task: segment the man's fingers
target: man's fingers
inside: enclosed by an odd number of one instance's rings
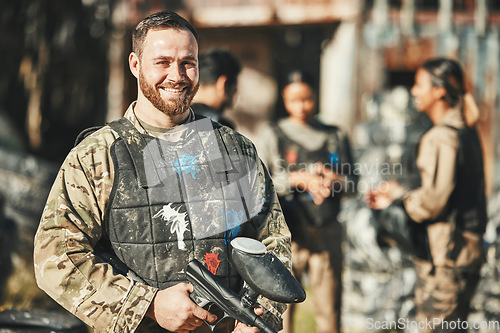
[[[315,163],[314,167],[314,171],[319,174],[323,174],[325,169],[324,165],[322,164],[324,163],[318,162],[316,163]]]
[[[322,184],[323,188],[328,190],[329,192],[333,187],[333,179],[325,178],[323,178],[323,180]]]
[[[316,173],[322,175],[322,176],[331,178],[332,177],[334,178],[336,174],[332,169],[327,167],[323,164],[319,162],[317,164],[316,162],[314,169]]]
[[[262,316],[264,313],[264,308],[263,308],[260,306],[256,307],[254,309],[255,314],[259,316]]]
[[[313,202],[318,206],[322,204],[324,200],[324,198],[322,197],[314,197]]]
[[[193,329],[200,326],[204,323],[203,320],[199,319],[195,317],[189,322],[189,323],[195,327],[191,328]]]
[[[178,286],[184,288],[188,293],[192,293],[194,290],[194,286],[190,283],[179,283]]]
[[[249,327],[246,325],[240,322],[237,322],[235,327],[232,333],[258,333],[262,332],[257,328],[255,327]]]
[[[214,322],[217,320],[217,316],[213,314],[198,306],[194,309],[193,314],[194,316],[202,320],[202,321],[206,321],[210,323]]]
[[[250,327],[241,322],[237,321],[236,320],[235,328],[232,333],[260,333],[261,331],[256,327]],[[265,311],[263,307],[259,306],[255,307],[254,308],[254,313],[259,316],[263,315]]]

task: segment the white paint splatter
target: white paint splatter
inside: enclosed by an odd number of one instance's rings
[[[187,231],[188,223],[187,218],[187,214],[178,212],[175,208],[173,208],[171,203],[167,203],[169,204],[163,206],[161,210],[156,213],[153,218],[161,217],[165,221],[167,225],[170,224],[170,232],[173,233],[175,232],[177,237],[177,245],[180,250],[186,250],[186,246],[184,240],[184,232]]]

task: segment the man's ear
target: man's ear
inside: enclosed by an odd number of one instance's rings
[[[139,58],[137,54],[133,52],[131,52],[129,56],[129,67],[133,75],[138,79],[139,77],[140,65]]]

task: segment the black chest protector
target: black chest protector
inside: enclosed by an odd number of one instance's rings
[[[278,151],[280,152],[284,167],[291,171],[297,171],[311,168],[315,163],[320,162],[330,169],[339,174],[342,174],[340,159],[342,154],[343,147],[338,134],[338,128],[333,126],[327,126],[319,123],[314,125],[317,129],[327,133],[327,138],[322,146],[315,150],[310,150],[295,141],[284,133],[280,126],[275,126],[275,130],[278,140]],[[298,189],[293,192],[293,199],[287,198],[280,198],[285,215],[291,215],[286,213],[288,205],[296,206],[294,212],[300,206],[302,218],[307,220],[307,224],[318,227],[335,222],[340,208],[340,192],[334,192],[319,206],[314,203],[311,197],[307,192]],[[286,220],[291,222],[295,219],[291,216],[288,216]],[[291,226],[292,234],[295,227]]]
[[[485,181],[482,150],[478,134],[476,129],[467,127],[462,129],[458,129],[451,126],[447,126],[457,131],[459,144],[459,148],[457,152],[455,170],[455,187],[450,197],[446,212],[449,220],[455,223],[459,230],[467,230],[482,235],[485,231],[487,220],[485,188]]]
[[[192,122],[179,140],[173,142],[141,134],[127,119],[123,118],[108,125],[119,134],[110,151],[115,169],[115,178],[108,205],[108,212],[105,224],[108,244],[119,259],[146,283],[162,289],[186,280],[184,269],[193,257],[204,263],[212,272],[227,282],[231,288],[236,289],[240,283],[239,275],[229,262],[229,242],[238,235],[257,237],[257,231],[251,224],[247,204],[248,198],[243,187],[245,178],[252,166],[247,165],[249,159],[245,158],[234,134],[205,118]]]

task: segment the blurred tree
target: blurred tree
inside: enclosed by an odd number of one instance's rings
[[[75,137],[82,129],[104,121],[107,108],[108,63],[107,58],[110,27],[110,18],[115,0],[19,0],[17,1],[1,1],[0,6],[0,47],[2,51],[0,57],[4,72],[0,79],[0,112],[7,114],[16,128],[25,138],[30,152],[60,163],[72,146]]]

